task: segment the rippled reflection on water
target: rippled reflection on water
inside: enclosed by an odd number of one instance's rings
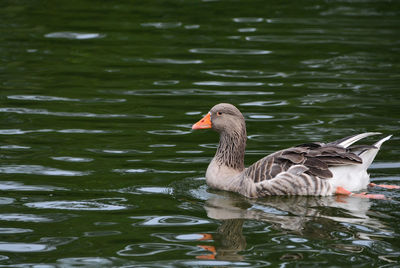
[[[399,13],[394,2],[360,1],[269,2],[261,1],[167,1],[147,3],[113,2],[94,3],[87,1],[37,4],[29,1],[4,3],[0,10],[0,123],[0,267],[263,267],[326,266],[399,267],[399,191],[373,188],[369,191],[387,196],[388,200],[370,200],[340,197],[273,197],[253,201],[233,194],[209,190],[205,183],[204,172],[217,147],[218,136],[210,131],[191,132],[191,125],[202,117],[215,103],[228,102],[236,105],[246,117],[248,135],[246,165],[276,150],[310,141],[330,141],[359,132],[374,131],[395,135],[383,147],[370,169],[373,182],[399,184],[399,99],[398,95],[399,63]]]

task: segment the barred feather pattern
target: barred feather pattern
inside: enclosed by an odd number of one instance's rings
[[[327,180],[314,176],[305,173],[299,174],[294,174],[290,172],[283,172],[279,174],[273,179],[261,182],[256,184],[256,196],[285,195],[314,195],[323,196],[331,194],[332,191],[331,186]]]
[[[250,198],[279,195],[293,196],[294,195],[303,195],[324,196],[332,194],[333,190],[331,185],[328,180],[319,178],[319,177],[307,174],[308,168],[303,165],[294,165],[287,170],[280,173],[272,179],[254,183],[251,178],[245,177],[246,173],[242,174],[240,189],[238,189],[240,193]]]
[[[263,158],[255,163],[246,170],[245,176],[252,179],[255,183],[275,178],[280,173],[286,171],[293,165],[304,165],[307,169],[304,174],[314,177],[318,177],[322,179],[327,179],[333,177],[329,167],[363,163],[360,157],[351,151],[351,147],[347,149],[340,146],[320,143],[312,143],[310,144],[304,144],[277,152]]]

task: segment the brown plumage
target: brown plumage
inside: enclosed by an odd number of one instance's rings
[[[335,145],[319,143],[314,143],[312,144],[305,144],[283,150],[263,158],[252,165],[246,170],[246,176],[250,177],[256,182],[258,182],[271,179],[281,172],[289,170],[287,169],[296,164],[303,165],[308,169],[305,173],[310,175],[317,176],[324,179],[331,178],[333,175],[328,167],[362,163],[362,159],[348,149]]]

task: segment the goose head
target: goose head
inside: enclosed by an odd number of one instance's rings
[[[214,159],[218,165],[223,165],[233,170],[238,171],[244,170],[244,157],[247,137],[244,117],[236,107],[230,104],[224,103],[220,103],[213,107],[206,116],[192,126],[192,129],[206,129],[211,128],[220,134],[220,139]]]
[[[244,118],[242,114],[234,105],[226,103],[220,103],[211,108],[208,114],[199,121],[192,126],[192,129],[204,129],[211,128],[221,134],[228,134],[245,135],[245,122]]]

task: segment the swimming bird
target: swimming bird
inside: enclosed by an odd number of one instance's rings
[[[347,137],[330,143],[312,142],[281,150],[264,157],[245,169],[244,159],[247,135],[246,130],[245,120],[242,114],[233,104],[221,103],[214,106],[206,116],[192,126],[193,130],[210,128],[219,133],[220,139],[215,156],[208,166],[206,173],[206,182],[211,188],[239,193],[249,198],[258,198],[273,195],[300,195],[325,196],[337,194],[367,198],[383,199],[384,195],[360,193],[353,193],[367,188],[367,186],[377,186],[389,188],[400,188],[399,186],[370,184],[370,178],[367,171],[383,143],[391,138],[391,135],[384,137],[372,145],[365,145],[351,146],[356,142],[369,136],[381,134],[377,132],[368,132]]]

